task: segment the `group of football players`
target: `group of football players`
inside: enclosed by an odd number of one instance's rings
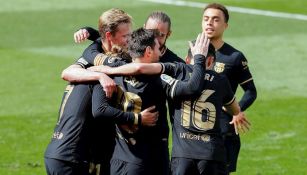
[[[223,33],[227,29],[229,17],[228,11],[222,4],[211,3],[204,8],[202,20],[202,31],[194,41],[189,42],[189,47],[185,60],[180,58],[165,45],[171,34],[171,19],[166,13],[159,11],[152,12],[148,17],[143,27],[132,31],[132,17],[122,10],[114,8],[106,11],[99,17],[98,30],[88,27],[81,28],[74,35],[75,42],[79,43],[87,39],[92,40],[92,44],[85,49],[82,55],[75,64],[71,65],[62,72],[62,78],[69,82],[64,93],[59,111],[59,116],[50,142],[45,153],[45,163],[47,174],[79,175],[97,174],[110,175],[197,175],[208,174],[212,175],[229,174],[236,171],[236,166],[240,148],[239,132],[246,132],[251,125],[243,112],[255,101],[257,94],[255,85],[248,67],[248,63],[244,55],[223,40]],[[238,103],[234,95],[239,84],[245,92]],[[172,130],[172,151],[169,155],[169,138],[168,114]]]

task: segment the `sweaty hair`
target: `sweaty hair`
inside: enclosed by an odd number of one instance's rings
[[[227,9],[224,5],[217,3],[211,3],[207,5],[204,9],[204,11],[205,11],[210,8],[215,9],[221,10],[223,13],[225,18],[225,22],[228,23],[229,18],[229,14]]]
[[[161,11],[155,11],[151,13],[147,18],[145,25],[146,25],[146,24],[149,19],[153,19],[158,21],[161,22],[166,23],[168,24],[168,28],[170,32],[171,26],[171,21],[169,16],[165,13]]]
[[[121,9],[113,8],[107,11],[106,11],[99,17],[98,26],[99,33],[103,40],[105,38],[105,34],[106,32],[110,32],[113,36],[118,31],[118,27],[120,24],[127,23],[131,23],[132,21],[132,20],[131,16],[122,10]]]
[[[157,31],[155,30],[140,28],[134,31],[133,31],[130,39],[128,43],[128,52],[133,59],[136,58],[143,57],[146,49],[148,46],[152,48],[154,48],[156,43],[155,44],[155,40],[157,33]]]

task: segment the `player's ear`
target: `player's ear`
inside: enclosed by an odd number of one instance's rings
[[[153,50],[152,49],[150,46],[147,46],[145,50],[144,56],[150,56],[151,55]]]
[[[112,35],[112,33],[108,31],[109,32],[105,32],[105,38],[108,40],[110,40]]]
[[[225,31],[228,27],[228,23],[225,23],[224,29]]]
[[[169,32],[167,34],[167,38],[171,36],[170,35],[172,34],[172,31],[170,29]]]

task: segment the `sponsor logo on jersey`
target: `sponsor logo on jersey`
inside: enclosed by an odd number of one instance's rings
[[[165,74],[161,74],[161,76],[160,76],[162,81],[163,81],[170,85],[174,82],[174,79],[170,76]]]
[[[219,73],[223,72],[225,68],[225,64],[224,63],[216,62],[215,66],[214,67],[214,71],[218,73]]]
[[[54,132],[52,138],[57,139],[59,140],[63,138],[63,133],[61,132]]]

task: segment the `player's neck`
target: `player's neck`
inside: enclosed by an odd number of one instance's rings
[[[224,42],[222,39],[223,38],[220,38],[216,39],[212,39],[211,42],[215,48],[217,50],[218,50],[223,46]]]
[[[110,52],[111,52],[111,44],[108,42],[104,40],[102,42],[102,49],[103,49],[105,53]]]
[[[161,55],[162,57],[165,53],[167,49],[166,45],[164,45],[164,46],[160,48]]]

